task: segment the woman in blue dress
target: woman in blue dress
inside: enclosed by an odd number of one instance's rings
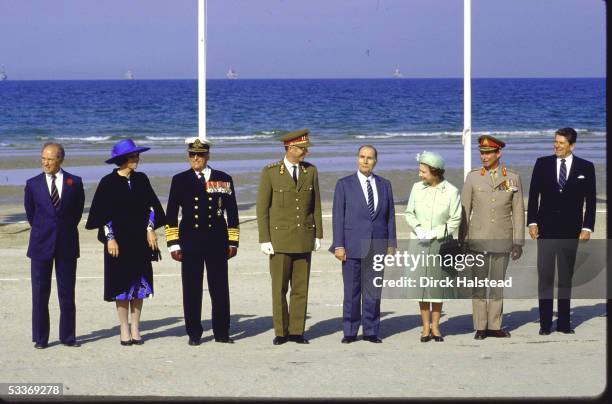
[[[139,154],[150,149],[145,147],[137,147],[131,139],[120,140],[113,148],[110,158],[105,163],[118,165],[115,170],[101,179],[93,198],[86,226],[87,229],[98,229],[98,239],[105,244],[104,253],[104,300],[115,301],[120,325],[120,339],[121,345],[143,344],[139,329],[139,322],[144,299],[153,293],[153,277],[151,260],[157,259],[158,249],[155,229],[165,224],[165,213],[145,173],[135,171],[139,162]],[[128,322],[128,314],[131,314],[131,322]]]

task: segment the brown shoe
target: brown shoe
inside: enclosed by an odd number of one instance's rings
[[[486,332],[487,336],[499,338],[508,338],[511,336],[509,332],[505,330],[500,330],[487,330]]]
[[[474,336],[474,339],[478,340],[482,340],[486,338],[487,334],[487,331],[485,330],[477,330]]]

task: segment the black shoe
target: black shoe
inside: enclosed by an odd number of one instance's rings
[[[188,343],[188,345],[193,346],[198,346],[202,343],[201,342],[200,338],[196,339],[189,338]]]
[[[432,336],[431,331],[428,335],[424,336],[421,335],[420,340],[421,342],[426,343],[424,342],[429,342],[432,338]]]
[[[348,344],[356,341],[357,339],[357,337],[355,336],[346,336],[342,338],[341,343],[346,344]]]
[[[225,338],[215,338],[215,342],[224,343],[234,344],[234,340],[232,338],[228,337],[223,337]]]
[[[142,339],[132,339],[132,344],[135,345],[142,345],[144,344],[144,340]]]
[[[80,342],[74,341],[73,342],[63,343],[63,345],[69,347],[73,347],[77,348],[81,346]]]
[[[444,337],[443,339],[442,335],[433,335],[432,333],[432,336],[434,340],[434,341],[438,342],[442,342],[444,341]]]
[[[486,335],[490,337],[503,338],[508,338],[511,336],[509,332],[505,330],[500,330],[502,329],[498,330],[488,330],[486,331]]]
[[[565,329],[561,329],[557,328],[557,332],[563,333],[566,334],[575,334],[575,333],[574,329],[569,328]]]
[[[39,349],[44,349],[48,347],[48,343],[35,343],[34,348]]]
[[[127,341],[120,340],[120,344],[123,346],[130,346],[134,343],[133,342],[131,339]]]
[[[382,343],[382,339],[381,339],[376,336],[365,336],[362,338],[366,341],[374,343]]]
[[[539,335],[549,335],[551,334],[551,330],[550,329],[546,329],[540,328],[539,333]]]
[[[289,341],[295,342],[299,344],[309,344],[309,341],[301,335],[290,335],[287,337]]]
[[[288,337],[286,336],[276,336],[273,340],[273,345],[281,345],[287,342],[288,341]]]
[[[485,330],[477,330],[474,336],[474,339],[478,340],[482,340],[486,338],[487,336],[487,331]]]

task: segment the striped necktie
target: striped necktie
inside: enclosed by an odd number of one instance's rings
[[[368,198],[368,208],[371,216],[373,219],[375,211],[374,206],[374,199],[373,190],[369,179],[366,179],[367,190]]]
[[[561,191],[563,190],[566,184],[567,178],[567,172],[566,161],[565,159],[561,159],[561,163],[559,173],[559,178],[558,183]]]
[[[60,200],[58,190],[56,186],[55,179],[56,181],[56,176],[54,173],[51,177],[52,181],[51,182],[51,200],[55,209],[57,209],[59,205]]]

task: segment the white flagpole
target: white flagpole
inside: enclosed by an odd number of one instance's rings
[[[206,140],[206,0],[198,0],[198,137],[202,140]]]
[[[464,149],[464,180],[471,169],[471,136],[472,132],[471,111],[471,0],[464,0],[464,89],[463,93],[464,99],[464,126],[462,138]]]

